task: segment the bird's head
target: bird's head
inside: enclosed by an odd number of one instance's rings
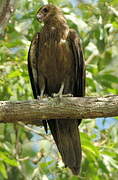
[[[60,8],[57,7],[51,4],[47,4],[49,5],[45,5],[39,9],[37,13],[37,17],[38,21],[46,23],[44,22],[47,22],[54,17],[58,15],[58,16],[61,15],[62,17],[62,13],[60,9]]]

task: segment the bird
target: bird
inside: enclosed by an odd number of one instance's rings
[[[41,30],[35,34],[31,42],[28,54],[28,70],[32,89],[33,93],[35,99],[39,99],[45,96],[52,97],[56,97],[63,98],[64,95],[67,96],[70,94],[75,97],[83,97],[85,94],[85,64],[82,47],[81,48],[80,38],[78,34],[75,30],[70,28],[64,15],[60,8],[52,4],[43,5],[37,12],[36,19],[40,22],[44,22]],[[80,171],[82,156],[79,128],[78,127],[81,122],[81,119],[51,119],[47,120],[43,120],[43,124],[47,133],[47,123],[61,156],[66,168],[69,167],[74,175],[78,175]]]

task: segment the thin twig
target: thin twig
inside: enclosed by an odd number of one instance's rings
[[[32,128],[27,125],[23,124],[25,123],[19,122],[17,123],[24,128],[29,131],[31,131],[46,139],[50,141],[51,141],[49,137],[43,134],[36,130]]]

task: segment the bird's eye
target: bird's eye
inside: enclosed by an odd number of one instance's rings
[[[47,10],[49,9],[45,8],[44,7],[43,12],[47,13],[49,11]]]

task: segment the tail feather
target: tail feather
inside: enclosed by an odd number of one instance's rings
[[[79,133],[78,124],[77,120],[68,120],[62,119],[64,120],[49,120],[48,123],[52,134],[57,146],[60,153],[62,157],[63,163],[64,161],[65,166],[67,166],[72,170],[73,174],[78,174],[80,170],[81,158],[82,160],[81,146]]]

